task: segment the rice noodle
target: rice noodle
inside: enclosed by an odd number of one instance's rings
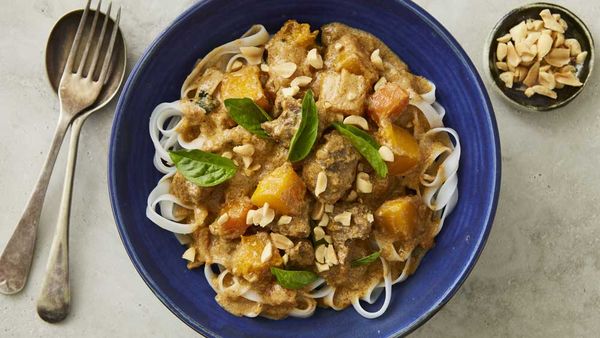
[[[307,294],[308,297],[316,299],[323,298],[330,294],[332,294],[335,292],[335,288],[330,286],[325,285],[325,286],[320,289]]]
[[[302,318],[306,318],[312,316],[315,311],[317,306],[317,302],[313,299],[310,298],[306,299],[305,297],[304,301],[306,301],[308,306],[306,308],[302,309],[297,307],[292,310],[289,314],[292,317]]]
[[[334,287],[330,287],[331,289],[331,291],[322,297],[324,304],[328,306],[337,311],[339,311],[343,309],[343,307],[338,307],[340,306],[335,305],[334,298],[336,290],[336,288]]]
[[[175,168],[171,165],[171,161],[167,151],[175,149],[178,144],[178,139],[179,135],[176,130],[183,113],[181,109],[181,105],[179,101],[175,101],[168,103],[161,103],[154,109],[150,117],[149,126],[149,131],[152,142],[155,148],[155,154],[153,160],[156,169],[163,173],[170,173],[175,171]],[[167,126],[165,129],[165,122]]]
[[[438,167],[435,178],[429,182],[421,177],[421,183],[424,187],[422,195],[424,203],[430,208],[435,211],[443,209],[445,207],[452,196],[457,190],[457,171],[459,166],[460,154],[461,150],[459,138],[456,132],[450,128],[434,128],[425,133],[424,137],[431,137],[438,133],[444,132],[453,137],[455,142],[453,149],[448,148],[447,152],[449,154]],[[425,168],[423,172],[427,170]]]
[[[147,203],[146,216],[148,218],[154,223],[164,229],[175,233],[186,234],[193,232],[197,228],[195,224],[178,223],[177,221],[182,219],[174,218],[172,210],[176,204],[184,208],[189,208],[175,196],[169,193],[170,184],[167,179],[163,178],[151,192],[148,197]],[[155,211],[157,203],[161,212],[160,214]]]
[[[240,295],[247,300],[253,301],[258,303],[262,303],[262,297],[255,291],[251,289],[249,289]]]
[[[217,276],[212,269],[211,264],[208,264],[208,263],[204,265],[204,274],[206,279],[208,283],[214,291],[218,293],[218,287],[216,283],[215,282],[217,278]]]
[[[409,273],[408,274],[413,259],[411,254],[406,261],[402,271],[399,277],[392,281],[392,285],[405,281],[408,277]]]
[[[188,150],[197,149],[202,149],[207,139],[202,135],[200,135],[195,139],[189,142],[187,142],[180,136],[182,135],[178,135],[177,140],[179,145],[183,148]]]
[[[355,310],[362,316],[368,319],[373,319],[378,317],[382,315],[387,309],[390,303],[392,291],[391,272],[387,263],[384,259],[380,257],[381,261],[383,265],[383,270],[384,286],[383,288],[385,292],[384,301],[380,309],[374,312],[370,312],[362,307],[360,303],[360,299],[358,297],[352,300],[352,304]],[[371,293],[376,289],[381,288],[377,285],[368,292]],[[374,300],[369,296],[366,298],[374,303],[376,299]],[[378,292],[381,293],[380,289]]]

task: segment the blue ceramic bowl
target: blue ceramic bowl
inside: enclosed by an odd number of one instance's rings
[[[500,178],[500,147],[494,114],[485,89],[472,63],[457,42],[438,22],[422,9],[409,1],[335,0],[265,0],[246,2],[235,0],[208,0],[197,3],[175,20],[148,48],[132,71],[119,100],[112,131],[109,155],[109,188],[115,219],[125,247],[138,272],[161,301],[182,320],[203,335],[219,337],[385,337],[408,333],[428,319],[447,302],[466,278],[481,252],[491,227],[498,197]],[[154,107],[160,102],[178,100],[181,85],[197,59],[218,45],[237,38],[254,23],[260,23],[273,33],[289,18],[312,24],[315,28],[335,20],[370,32],[380,38],[404,60],[416,74],[422,74],[437,85],[439,102],[447,108],[446,125],[456,129],[460,136],[463,149],[459,172],[460,199],[456,208],[438,237],[436,246],[427,254],[417,272],[405,282],[394,287],[391,305],[385,315],[375,320],[364,319],[351,308],[341,312],[319,308],[313,317],[306,319],[291,318],[279,321],[264,319],[237,318],[224,311],[214,300],[214,293],[205,280],[201,269],[189,271],[181,257],[183,249],[172,235],[150,222],[145,216],[146,198],[161,176],[152,165],[153,148],[148,132],[148,119]]]

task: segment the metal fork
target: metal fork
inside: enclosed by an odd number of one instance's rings
[[[13,294],[22,290],[27,280],[32,261],[36,238],[37,230],[45,195],[55,161],[66,132],[73,119],[86,108],[93,104],[98,97],[107,77],[111,57],[116,38],[120,13],[119,9],[116,22],[111,33],[107,51],[105,55],[100,73],[97,81],[93,78],[99,58],[110,12],[110,6],[102,27],[99,42],[96,46],[91,64],[86,76],[83,72],[92,43],[101,2],[99,3],[92,24],[88,40],[84,47],[79,65],[75,69],[75,59],[78,54],[83,34],[90,11],[90,0],[88,0],[69,53],[59,86],[60,113],[59,118],[51,146],[37,183],[20,220],[0,258],[0,293]],[[56,264],[56,273],[45,280],[44,287],[52,297],[52,304],[66,304],[68,309],[70,294],[68,290],[68,269],[60,269],[68,264],[68,249],[65,241],[54,241],[50,252],[49,267]],[[57,280],[62,282],[67,279],[67,289],[55,288]],[[60,232],[65,239],[68,235],[68,231],[66,227]]]

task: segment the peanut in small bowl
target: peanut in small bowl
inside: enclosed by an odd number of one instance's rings
[[[583,89],[593,69],[594,57],[594,43],[590,32],[585,24],[573,13],[564,7],[547,3],[533,3],[514,9],[500,19],[489,35],[484,52],[484,65],[492,81],[501,94],[511,102],[520,107],[536,111],[544,111],[561,107],[572,101]]]

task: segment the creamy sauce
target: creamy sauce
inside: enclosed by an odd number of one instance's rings
[[[218,293],[215,300],[225,309],[236,316],[256,314],[275,319],[285,318],[295,308],[304,308],[314,300],[305,296],[307,289],[291,290],[278,285],[269,271],[270,266],[286,267],[283,256],[295,254],[291,249],[276,250],[266,263],[260,263],[260,256],[266,242],[259,242],[252,254],[258,262],[251,265],[252,273],[243,274],[238,266],[243,259],[244,241],[238,237],[230,239],[220,237],[218,219],[225,208],[251,196],[260,180],[286,162],[290,140],[299,124],[301,99],[308,88],[314,90],[319,116],[318,140],[308,158],[292,165],[308,190],[303,205],[289,206],[302,211],[289,224],[262,227],[250,226],[242,230],[242,235],[249,238],[256,234],[275,232],[288,236],[295,246],[302,241],[307,242],[308,232],[286,232],[286,227],[303,226],[310,230],[309,212],[322,203],[335,204],[335,213],[352,210],[353,223],[346,227],[335,223],[324,230],[332,239],[339,263],[319,272],[314,262],[296,268],[315,272],[337,289],[333,300],[336,307],[346,307],[382,280],[383,268],[379,259],[367,266],[351,267],[351,262],[375,251],[370,244],[376,238],[382,245],[382,258],[395,260],[391,251],[400,252],[404,259],[415,250],[424,250],[432,246],[436,223],[431,220],[431,211],[423,205],[418,206],[419,226],[413,238],[400,241],[379,230],[377,224],[366,221],[384,201],[403,196],[418,194],[421,163],[407,176],[378,178],[371,167],[344,137],[327,127],[341,115],[357,114],[368,118],[365,110],[374,85],[382,76],[409,92],[424,93],[431,90],[427,80],[410,73],[407,66],[383,43],[371,34],[337,23],[321,26],[321,42],[316,41],[317,32],[290,20],[266,45],[268,56],[265,62],[271,70],[260,73],[260,85],[274,120],[263,125],[271,139],[257,137],[235,123],[229,116],[223,102],[223,84],[228,75],[223,68],[210,67],[195,79],[193,96],[182,98],[184,116],[177,130],[185,142],[200,139],[200,149],[232,158],[240,168],[234,177],[216,188],[201,188],[188,182],[179,173],[171,180],[171,192],[194,209],[185,219],[198,224],[192,245],[197,250],[196,261],[189,264],[190,269],[215,262],[232,273],[260,297],[260,302],[249,300],[239,295]],[[396,123],[407,129],[418,143],[429,128],[421,113],[410,106]],[[354,201],[350,201],[357,173],[365,171],[372,179],[373,193],[358,193]],[[297,76],[309,76],[313,81],[309,86],[300,88],[295,98],[285,97],[282,92]],[[291,61],[298,66],[292,77],[284,77],[274,73],[274,65]],[[318,172],[327,172],[328,190],[317,198],[314,193]],[[310,65],[306,55],[315,47],[324,60],[324,69],[318,70]],[[253,145],[251,164],[233,150],[239,145]],[[435,142],[446,144],[444,139],[419,143],[424,159]],[[376,48],[383,62],[383,69],[376,67],[370,59]],[[393,276],[400,274],[405,262],[394,262],[391,266]],[[369,119],[371,134],[378,125]],[[255,236],[261,241],[269,236]],[[275,222],[282,214],[278,213]]]

